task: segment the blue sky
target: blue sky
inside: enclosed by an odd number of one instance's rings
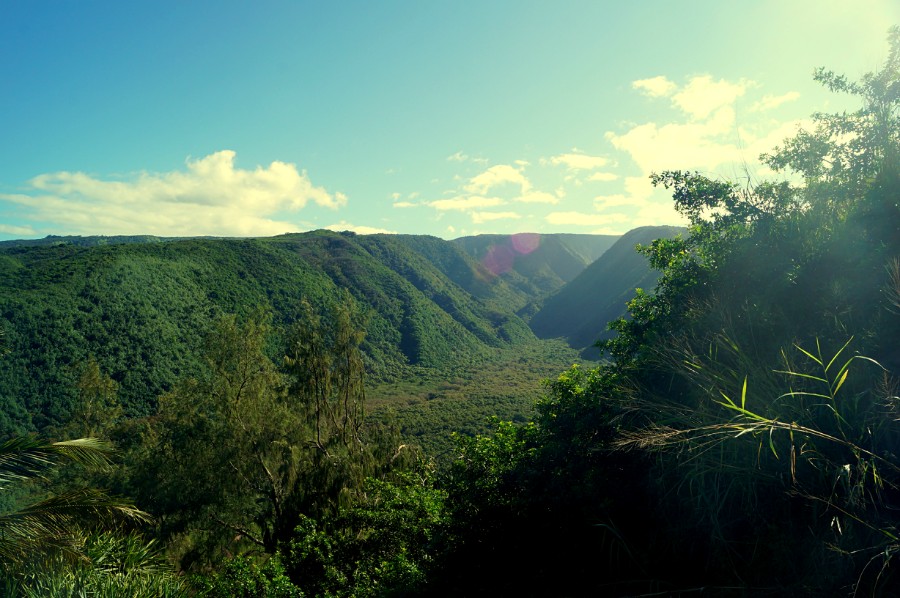
[[[810,78],[814,67],[824,66],[854,77],[877,68],[887,55],[887,27],[900,23],[900,2],[893,0],[667,1],[580,1],[236,2],[120,2],[1,0],[0,21],[0,239],[66,234],[118,234],[262,236],[319,228],[425,234],[449,238],[478,233],[550,232],[621,233],[640,225],[680,223],[665,193],[648,185],[649,172],[684,167],[724,177],[742,177],[745,165],[758,177],[770,176],[755,160],[803,124],[811,113],[854,106],[822,89]]]

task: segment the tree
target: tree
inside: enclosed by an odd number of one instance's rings
[[[78,393],[72,415],[64,429],[68,435],[95,437],[108,437],[108,432],[122,418],[123,410],[117,398],[118,384],[101,370],[98,362],[94,358],[90,358],[78,368],[78,378],[76,385]]]
[[[290,333],[284,373],[265,355],[270,332],[269,317],[259,312],[241,323],[231,315],[218,321],[205,342],[206,373],[198,379],[186,379],[160,400],[159,414],[152,431],[145,463],[149,475],[143,480],[141,494],[149,507],[161,515],[163,535],[186,533],[192,548],[184,549],[184,566],[197,556],[212,557],[228,545],[230,551],[251,548],[272,555],[292,538],[300,519],[330,514],[394,455],[381,447],[378,436],[363,427],[364,373],[359,347],[363,337],[362,321],[348,295],[332,311],[330,319],[323,319],[304,301],[302,316]]]
[[[772,152],[761,157],[775,171],[790,170],[803,175],[807,194],[816,201],[842,204],[850,199],[863,197],[870,184],[878,177],[897,177],[900,142],[900,26],[892,26],[888,34],[889,53],[881,69],[864,75],[856,82],[823,67],[815,70],[814,79],[832,91],[860,97],[862,106],[855,111],[833,114],[816,113],[813,117],[815,128],[811,131],[801,130]]]
[[[204,342],[206,371],[202,377],[183,380],[169,393],[160,398],[159,414],[151,429],[141,468],[146,468],[147,475],[138,480],[140,496],[146,505],[160,515],[163,535],[194,530],[203,551],[230,538],[238,538],[267,549],[272,549],[267,512],[279,507],[281,494],[279,472],[281,454],[302,433],[300,424],[284,403],[283,379],[263,350],[269,328],[267,317],[258,313],[240,325],[234,315],[217,320]]]

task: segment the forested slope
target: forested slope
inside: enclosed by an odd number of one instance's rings
[[[198,341],[214,317],[227,312],[245,316],[258,307],[272,309],[276,322],[287,324],[296,319],[302,297],[322,311],[345,287],[370,314],[364,350],[371,374],[389,378],[411,363],[431,368],[459,360],[477,360],[491,348],[534,338],[526,324],[504,305],[520,295],[492,276],[450,242],[408,237],[370,236],[321,231],[266,239],[218,240],[197,239],[148,243],[109,244],[87,247],[65,244],[0,249],[0,313],[11,356],[0,363],[0,401],[4,405],[1,429],[27,428],[65,419],[72,399],[75,366],[92,356],[120,386],[122,404],[131,415],[148,413],[157,398],[178,378],[196,372]],[[431,247],[427,259],[421,248]]]

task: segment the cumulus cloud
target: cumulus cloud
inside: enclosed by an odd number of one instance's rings
[[[607,172],[597,172],[590,175],[586,180],[590,182],[597,182],[595,181],[607,182],[616,180],[620,177],[616,174]]]
[[[31,226],[21,226],[9,225],[0,223],[0,234],[5,234],[23,237],[31,237],[38,234]]]
[[[677,89],[677,85],[664,76],[655,76],[657,77],[639,80],[632,82],[632,87],[651,97],[663,97],[671,95]]]
[[[481,157],[475,156],[471,156],[461,151],[457,151],[457,152],[447,157],[447,161],[454,162],[466,162],[468,161],[477,164],[483,164],[488,162],[488,159]]]
[[[530,189],[530,183],[520,170],[512,166],[506,165],[495,165],[471,179],[466,186],[466,190],[472,193],[479,194],[483,194],[496,187],[508,184],[518,185],[523,192]]]
[[[665,190],[654,188],[646,177],[626,177],[623,184],[624,193],[596,196],[593,202],[594,208],[599,212],[621,212],[624,208],[629,214],[629,221],[632,226],[649,225],[671,225],[686,224],[685,218],[676,212],[670,195]]]
[[[766,95],[751,106],[751,111],[765,111],[773,109],[785,103],[797,100],[800,96],[799,92],[793,91],[778,96]]]
[[[636,126],[625,133],[620,135],[608,131],[606,137],[616,149],[627,152],[638,165],[643,173],[649,173],[655,170],[681,168],[695,168],[714,169],[720,165],[740,160],[742,150],[733,142],[724,141],[719,137],[728,130],[723,130],[723,122],[717,121],[709,123],[675,123],[659,124],[651,122]]]
[[[422,204],[412,201],[418,199],[420,194],[417,192],[408,193],[404,200],[402,194],[398,192],[391,193],[392,207],[395,208],[411,208],[420,206]]]
[[[741,112],[744,117],[739,123],[736,117],[736,109],[747,92],[759,86],[755,82],[745,79],[734,81],[716,79],[709,75],[691,77],[683,87],[674,89],[666,96],[682,116],[674,119],[638,124],[623,132],[606,132],[606,138],[615,148],[628,154],[644,174],[666,169],[696,169],[721,172],[726,168],[754,161],[758,155],[771,149],[791,133],[783,128],[786,123],[796,128],[798,121],[784,123],[747,119],[746,115],[755,111],[767,110],[797,98],[799,94],[791,92],[776,96],[768,95],[753,104],[749,111]],[[643,90],[646,85],[635,86]]]
[[[581,153],[573,153],[575,152],[558,155],[550,158],[549,162],[554,165],[564,165],[571,170],[592,170],[603,167],[609,163],[609,159],[598,156],[592,156]]]
[[[280,213],[298,211],[311,202],[323,207],[335,209],[347,204],[347,197],[340,193],[331,193],[312,184],[305,171],[298,171],[294,165],[278,161],[250,170],[235,168],[235,151],[223,150],[200,159],[186,160],[186,170],[163,173],[141,173],[126,180],[106,180],[78,172],[59,172],[40,175],[30,180],[26,193],[0,195],[0,200],[18,204],[26,217],[45,222],[65,233],[90,234],[126,234],[252,236],[273,235],[295,230],[297,225],[272,218]]]
[[[730,82],[723,79],[715,80],[710,75],[693,76],[686,86],[672,96],[672,103],[695,119],[705,119],[722,107],[732,105],[736,99],[743,95],[749,87],[754,86],[752,82],[742,79],[737,82]]]

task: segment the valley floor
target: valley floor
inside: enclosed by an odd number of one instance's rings
[[[419,445],[428,457],[440,462],[450,457],[454,446],[451,434],[475,435],[489,432],[491,418],[522,423],[531,420],[534,404],[544,393],[544,381],[555,377],[575,363],[585,363],[578,353],[560,340],[540,340],[510,348],[496,350],[493,359],[450,365],[441,372],[431,368],[409,368],[401,380],[390,382],[373,382],[368,385],[367,407],[371,418],[396,422],[405,440]]]

